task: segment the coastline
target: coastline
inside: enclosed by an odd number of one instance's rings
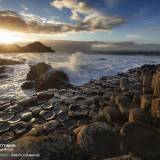
[[[159,80],[155,73],[159,74],[159,69],[160,65],[144,65],[144,66],[128,70],[126,73],[120,73],[113,77],[105,76],[98,80],[92,80],[88,83],[80,87],[65,89],[50,89],[47,91],[40,92],[28,99],[23,99],[17,102],[1,102],[0,111],[1,109],[0,133],[1,137],[5,143],[15,143],[17,147],[15,149],[15,153],[29,153],[42,153],[42,149],[44,154],[39,159],[43,160],[48,153],[62,159],[63,155],[70,157],[70,155],[75,156],[75,160],[84,159],[96,159],[100,160],[104,158],[115,157],[122,155],[127,155],[123,157],[131,157],[131,159],[138,160],[138,158],[133,155],[135,155],[141,158],[147,158],[151,160],[160,156],[158,147],[160,139],[158,112],[158,107],[157,99],[160,95],[159,84]],[[137,136],[145,138],[145,142],[136,140]],[[150,148],[146,150],[145,145],[150,145],[154,148]],[[142,146],[140,151],[135,149],[140,147]],[[135,147],[128,148],[130,145]],[[64,155],[60,153],[64,151]],[[136,132],[136,135],[131,133]],[[124,146],[121,149],[120,145]]]

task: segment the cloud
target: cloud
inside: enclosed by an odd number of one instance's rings
[[[83,15],[87,15],[93,12],[93,10],[87,3],[83,1],[71,0],[55,0],[52,2],[51,3],[52,6],[57,8],[61,10],[64,8],[70,9],[70,10],[72,14],[70,18],[74,20],[79,20],[81,19],[80,15],[82,14]]]
[[[93,50],[97,50],[108,51],[112,50],[115,51],[160,51],[160,45],[158,44],[140,44],[136,43],[133,41],[125,41],[123,42],[97,42],[92,44],[92,46]]]
[[[68,0],[55,0],[50,4],[54,7],[61,10],[64,8],[66,8],[70,10],[71,14],[71,19],[76,21],[77,23],[73,26],[73,31],[77,31],[75,32],[82,31],[89,31],[93,32],[100,31],[111,31],[112,29],[113,28],[121,25],[125,23],[126,23],[124,18],[117,16],[110,16],[104,15],[98,11],[94,8],[89,5],[86,1]]]
[[[28,11],[30,9],[28,7],[23,4],[20,4],[20,6],[23,10]]]
[[[5,11],[0,11],[0,22],[1,20],[0,27],[2,29],[6,29],[20,32],[35,33],[49,34],[50,33],[54,34],[67,33],[72,33],[88,31],[92,32],[101,31],[108,31],[112,30],[112,28],[116,27],[125,23],[125,21],[123,18],[115,16],[104,16],[97,12],[87,15],[86,15],[82,21],[79,21],[73,24],[56,22],[51,20],[47,20],[47,19],[33,14],[29,14],[24,12],[22,12],[19,14],[15,12],[7,10]]]
[[[132,34],[127,34],[126,37],[130,39],[141,39],[142,37],[142,36],[138,34],[134,34],[130,33]]]
[[[0,11],[0,28],[5,29],[14,30],[22,32],[23,31],[25,32],[27,29],[27,24],[17,13],[12,11],[7,10],[5,11]]]
[[[156,27],[151,27],[146,29],[145,31],[148,32],[160,32],[160,27],[158,26]]]

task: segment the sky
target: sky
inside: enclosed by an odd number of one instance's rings
[[[93,48],[95,47],[103,49],[118,48],[122,47],[128,49],[132,47],[142,47],[142,49],[160,49],[160,7],[160,0],[0,0],[0,42],[8,43],[17,42],[41,40],[51,41],[52,40],[86,41],[104,41],[101,43],[93,44]]]

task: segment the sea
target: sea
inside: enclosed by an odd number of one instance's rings
[[[5,73],[7,77],[0,79],[0,100],[13,99],[19,99],[25,97],[29,97],[36,93],[34,90],[22,90],[21,87],[22,83],[26,80],[26,76],[30,68],[30,66],[39,62],[44,62],[49,64],[53,66],[53,68],[59,70],[63,70],[67,74],[69,78],[71,83],[76,86],[80,86],[88,82],[92,79],[98,79],[104,76],[110,76],[115,75],[120,72],[125,72],[129,69],[133,68],[138,67],[144,64],[156,64],[160,63],[160,56],[156,56],[152,55],[153,56],[137,55],[118,55],[96,54],[89,54],[80,52],[72,53],[60,53],[18,53],[0,54],[0,58],[5,58],[17,60],[24,60],[25,62],[24,64],[14,65],[9,66]]]

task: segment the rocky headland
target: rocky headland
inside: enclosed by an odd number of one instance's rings
[[[67,75],[61,71],[55,71],[49,64],[41,63],[31,67],[26,79],[27,81],[22,88],[34,88],[38,91],[30,98],[22,99],[18,101],[0,101],[0,139],[1,143],[12,143],[17,145],[13,153],[23,153],[40,154],[40,157],[31,158],[38,160],[125,160],[160,160],[160,65],[147,65],[129,70],[125,73],[120,73],[115,76],[109,77],[103,77],[98,80],[92,80],[88,83],[80,87],[75,87],[70,84]],[[17,157],[16,160],[22,159]]]
[[[33,53],[37,53],[50,52],[55,52],[55,50],[54,50],[50,47],[45,46],[45,45],[38,41],[34,42],[22,47],[18,45],[14,44],[6,45],[0,45],[0,53],[29,53],[29,52]]]

